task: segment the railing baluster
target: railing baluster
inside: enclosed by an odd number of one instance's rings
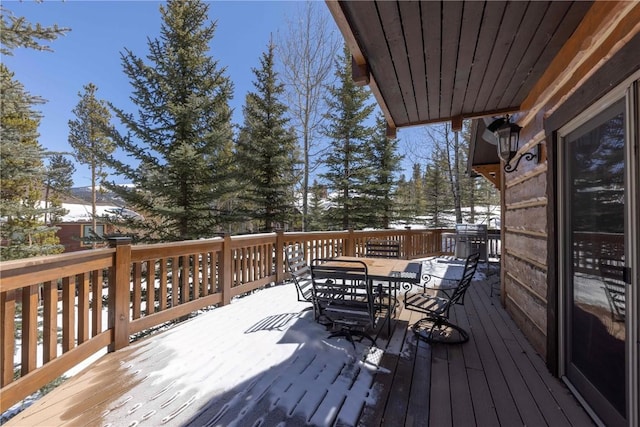
[[[167,259],[161,258],[159,261],[159,300],[160,298],[159,305],[160,311],[166,310],[167,306],[167,298],[168,294],[167,285]]]
[[[36,369],[37,359],[37,320],[38,298],[38,285],[33,285],[22,288],[22,326],[21,330],[22,336],[22,355],[21,374],[24,375]]]
[[[209,294],[209,273],[210,269],[209,254],[208,252],[200,252],[201,262],[201,296],[205,296]]]
[[[142,298],[141,293],[141,284],[142,268],[141,263],[137,262],[133,264],[133,275],[132,279],[133,293],[133,303],[132,301],[133,309],[133,319],[138,319],[141,315],[141,302]]]
[[[172,282],[172,287],[171,306],[174,307],[178,305],[179,287],[180,270],[179,269],[179,257],[172,257],[172,274],[171,278]]]
[[[63,308],[62,323],[63,332],[62,341],[62,349],[64,353],[75,347],[75,294],[76,290],[75,277],[65,276],[62,280],[62,310]]]
[[[45,364],[57,357],[57,345],[58,341],[57,332],[57,321],[58,317],[57,312],[58,295],[57,282],[51,281],[46,281],[43,286],[43,360]]]
[[[18,293],[14,290],[5,291],[0,293],[0,305],[2,309],[0,312],[0,350],[2,353],[2,375],[0,379],[2,387],[13,382],[13,366],[15,346],[15,337],[14,333],[15,325],[16,297]]]
[[[77,275],[78,285],[78,310],[78,344],[85,342],[89,339],[90,330],[89,319],[89,280],[88,273],[82,273]]]
[[[91,272],[91,309],[92,327],[91,336],[94,337],[102,332],[102,297],[103,281],[102,270],[95,270]]]
[[[155,261],[148,260],[150,261],[146,261],[147,270],[146,277],[146,315],[154,314],[155,310]]]

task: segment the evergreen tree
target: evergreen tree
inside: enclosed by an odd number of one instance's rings
[[[422,166],[418,163],[413,163],[410,190],[410,198],[411,214],[415,217],[424,215],[426,207],[426,200],[423,178],[423,173]]]
[[[308,231],[318,231],[327,229],[324,218],[325,216],[325,204],[327,197],[327,191],[325,186],[321,185],[315,180],[310,188],[309,211],[309,218]]]
[[[55,234],[56,228],[44,225],[44,218],[46,214],[60,215],[62,210],[41,207],[42,188],[44,169],[43,165],[44,151],[38,142],[38,128],[40,117],[32,108],[36,105],[44,101],[27,93],[21,83],[14,79],[14,75],[4,64],[0,64],[0,219],[0,258],[3,260],[58,253],[64,250]],[[51,51],[50,47],[39,41],[51,41],[70,30],[56,26],[45,27],[27,22],[24,17],[17,17],[0,5],[0,55],[12,55],[14,49],[20,47]]]
[[[215,23],[207,22],[209,5],[201,1],[172,0],[160,6],[162,21],[160,38],[148,41],[149,52],[145,57],[149,64],[128,49],[121,55],[124,69],[133,87],[131,99],[138,109],[137,116],[112,106],[116,116],[128,130],[127,134],[112,133],[116,147],[138,163],[131,165],[109,155],[108,165],[134,185],[120,187],[113,182],[104,183],[106,187],[118,194],[134,209],[145,215],[145,222],[127,224],[136,229],[140,238],[151,240],[180,240],[211,236],[228,226],[228,212],[233,182],[230,180],[233,136],[229,103],[233,87],[225,72],[209,55],[209,46],[215,31]]]
[[[395,210],[394,215],[397,221],[408,223],[412,223],[416,221],[415,214],[415,209],[413,205],[412,189],[413,185],[411,180],[407,181],[405,175],[401,174],[399,178],[394,196]]]
[[[43,163],[44,151],[37,140],[38,134],[39,116],[32,108],[39,101],[25,91],[23,85],[13,78],[13,74],[4,65],[0,64],[0,140],[0,215],[2,219],[0,227],[0,256],[2,260],[23,258],[62,252],[63,248],[55,234],[56,228],[44,225],[44,216],[48,213],[61,213],[53,209],[47,209],[41,206],[43,189],[44,167]]]
[[[21,47],[44,51],[52,51],[49,46],[38,41],[51,41],[71,30],[67,28],[61,28],[56,25],[49,27],[43,27],[40,23],[33,24],[29,23],[24,17],[17,17],[0,5],[0,54],[5,55],[12,55],[13,49]]]
[[[89,166],[91,174],[92,216],[92,229],[97,230],[96,203],[97,184],[106,179],[107,175],[104,169],[104,162],[100,160],[105,155],[111,154],[115,148],[112,139],[107,135],[110,124],[111,115],[104,101],[96,98],[97,87],[90,83],[84,86],[84,94],[78,93],[80,99],[73,112],[77,119],[69,121],[70,132],[68,141],[75,152],[76,159],[81,163]],[[94,249],[96,244],[94,241]]]
[[[336,64],[336,84],[329,88],[328,108],[326,115],[327,125],[323,133],[330,139],[330,149],[323,163],[327,171],[320,176],[328,183],[333,206],[327,213],[329,224],[347,229],[352,228],[360,228],[366,225],[366,204],[363,200],[365,190],[364,186],[368,177],[366,145],[373,134],[373,129],[365,124],[375,106],[369,102],[370,92],[364,87],[356,86],[351,76],[351,57],[346,44]]]
[[[59,209],[61,206],[60,196],[68,194],[73,184],[72,176],[75,170],[74,163],[67,159],[61,154],[55,154],[50,158],[46,171],[46,176],[44,181],[45,189],[45,208],[53,207]],[[60,215],[46,215],[44,223],[49,224],[58,222],[60,219]]]
[[[288,126],[287,107],[281,100],[285,87],[278,79],[278,75],[274,68],[274,44],[270,41],[267,51],[260,60],[261,67],[252,69],[255,75],[254,87],[256,91],[247,93],[244,109],[244,123],[238,140],[237,155],[240,180],[244,189],[240,198],[245,201],[252,212],[248,214],[249,218],[260,222],[262,230],[271,231],[276,224],[290,224],[294,216],[294,200],[296,139],[295,134]]]
[[[393,196],[397,183],[395,176],[400,169],[400,162],[402,157],[397,154],[397,139],[386,136],[386,120],[382,114],[378,114],[376,121],[376,131],[368,147],[368,163],[370,176],[366,183],[365,192],[369,207],[364,211],[369,213],[368,226],[378,228],[388,228],[393,217],[394,205]]]

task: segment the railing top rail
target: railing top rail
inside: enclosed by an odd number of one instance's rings
[[[131,252],[132,261],[136,262],[146,260],[193,254],[194,253],[221,250],[224,242],[223,238],[213,238],[194,241],[182,241],[142,245],[132,245]]]
[[[297,236],[298,236],[307,240],[312,240],[313,238],[317,238],[326,236],[331,237],[339,237],[343,238],[349,235],[350,232],[347,230],[342,230],[340,231],[321,231],[301,232],[303,231],[297,232],[285,232],[284,235],[288,240]]]
[[[112,265],[115,249],[108,248],[39,257],[35,257],[19,260],[8,261],[0,263],[0,293],[32,284],[60,278],[61,274],[71,275],[95,269],[107,268]]]
[[[26,258],[14,260],[0,261],[0,274],[13,270],[34,267],[40,265],[46,265],[58,263],[65,263],[70,259],[77,262],[113,254],[115,250],[111,248],[102,248],[98,249],[94,249],[51,255],[46,255],[35,257]]]

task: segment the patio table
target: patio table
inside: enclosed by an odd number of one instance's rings
[[[392,312],[395,316],[395,301],[397,301],[397,290],[401,283],[418,284],[421,282],[421,277],[422,263],[416,261],[397,259],[339,256],[327,262],[328,265],[340,267],[340,260],[353,261],[353,260],[363,262],[367,267],[367,272],[369,280],[373,283],[374,281],[385,283],[389,292],[388,311],[389,318],[388,323],[388,330],[390,334],[390,320]],[[348,267],[348,263],[344,263],[345,267]]]

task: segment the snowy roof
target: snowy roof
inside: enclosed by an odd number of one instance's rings
[[[61,222],[71,222],[92,221],[92,208],[90,204],[84,204],[62,203],[62,207],[69,212],[62,217]],[[124,217],[133,218],[137,217],[142,218],[142,216],[131,210],[115,205],[96,205],[96,217],[103,217],[107,216],[112,217]]]

